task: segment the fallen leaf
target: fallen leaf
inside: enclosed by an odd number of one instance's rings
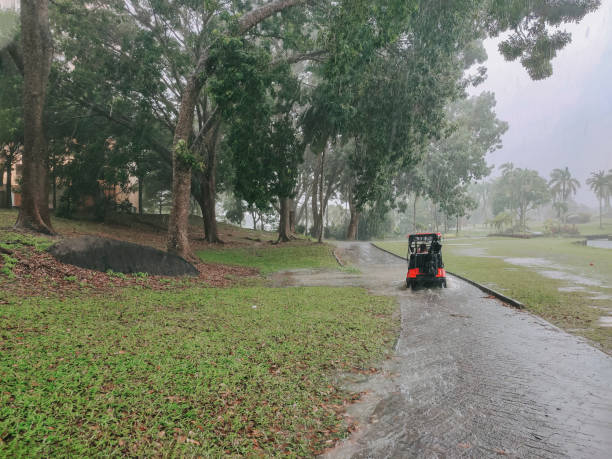
[[[459,443],[458,446],[460,448],[467,449],[471,448],[471,444],[467,442],[463,443]]]

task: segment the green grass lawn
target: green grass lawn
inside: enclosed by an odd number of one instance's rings
[[[256,268],[265,274],[283,270],[305,268],[338,268],[339,266],[331,253],[331,248],[327,245],[304,242],[296,244],[264,245],[257,247],[211,250],[200,251],[196,253],[203,261],[215,263],[246,266]]]
[[[602,218],[602,224],[600,227],[599,214],[593,215],[590,222],[577,224],[575,225],[581,235],[612,235],[612,218],[606,217]],[[534,224],[532,230],[537,231],[544,231],[544,226],[540,224]]]
[[[612,352],[612,328],[602,328],[597,323],[600,316],[605,315],[602,309],[612,310],[612,301],[608,299],[593,299],[598,295],[612,295],[612,289],[596,286],[583,286],[566,280],[552,279],[541,274],[538,268],[518,266],[504,260],[510,258],[541,258],[551,262],[546,269],[560,269],[567,273],[598,281],[610,288],[612,276],[612,250],[598,249],[574,244],[572,239],[556,238],[515,239],[511,238],[458,238],[448,240],[443,249],[444,262],[448,270],[495,289],[524,303],[529,310],[567,330],[593,340],[608,352]],[[382,242],[376,244],[402,256],[406,254],[406,242]],[[579,291],[566,291],[562,289],[574,286],[584,287]]]
[[[354,288],[266,288],[262,277],[246,275],[231,282],[232,288],[213,288],[166,278],[169,290],[153,288],[144,281],[143,285],[89,290],[88,284],[78,283],[71,291],[44,288],[56,275],[53,264],[37,270],[43,288],[28,289],[32,275],[16,268],[42,262],[35,256],[54,240],[11,231],[17,212],[0,210],[0,245],[9,254],[0,258],[0,285],[26,286],[20,290],[3,290],[0,300],[0,457],[45,457],[136,456],[140,457],[315,456],[351,430],[343,415],[344,407],[360,396],[339,389],[338,373],[354,371],[369,371],[390,354],[398,332],[397,305],[393,299],[370,296],[365,290]],[[264,273],[293,268],[339,268],[328,246],[300,240],[287,244],[269,245],[273,234],[221,225],[228,243],[221,249],[198,252],[204,261],[255,267]],[[54,225],[61,235],[98,234],[160,246],[164,244],[165,232],[122,225],[54,219]]]
[[[333,382],[336,371],[369,367],[384,358],[396,336],[395,303],[390,299],[374,297],[357,288],[252,288],[208,289],[198,288],[168,292],[129,289],[111,298],[76,297],[63,299],[21,298],[0,306],[0,457],[36,456],[172,456],[271,455],[312,456],[348,432],[341,419],[342,406],[353,396],[340,390]]]

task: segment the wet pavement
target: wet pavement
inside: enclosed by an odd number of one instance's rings
[[[411,291],[404,288],[406,263],[365,243],[340,243],[340,257],[349,260],[362,271],[359,275],[340,272],[297,271],[277,274],[272,278],[276,285],[352,285],[365,287],[374,293],[396,296],[400,305],[402,327],[393,358],[384,363],[382,373],[373,376],[343,375],[340,382],[349,390],[367,393],[362,400],[349,408],[348,415],[361,426],[353,435],[327,454],[329,458],[482,457],[502,456],[517,457],[561,457],[612,458],[612,358],[592,347],[582,339],[566,333],[543,320],[528,313],[507,307],[459,279],[450,278],[447,289],[434,288]]]

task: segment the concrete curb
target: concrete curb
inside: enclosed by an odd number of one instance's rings
[[[446,272],[454,277],[458,278],[478,288],[482,291],[488,294],[493,296],[498,299],[504,303],[519,309],[525,309],[525,305],[522,303],[510,297],[508,297],[492,289],[467,278],[447,270]],[[406,258],[398,255],[392,252],[382,248],[372,242],[369,243],[376,248],[395,257],[406,261]]]

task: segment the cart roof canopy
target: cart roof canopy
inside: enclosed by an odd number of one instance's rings
[[[442,233],[414,233],[416,234],[411,234],[408,236],[409,242],[427,242],[440,241],[442,237]]]

